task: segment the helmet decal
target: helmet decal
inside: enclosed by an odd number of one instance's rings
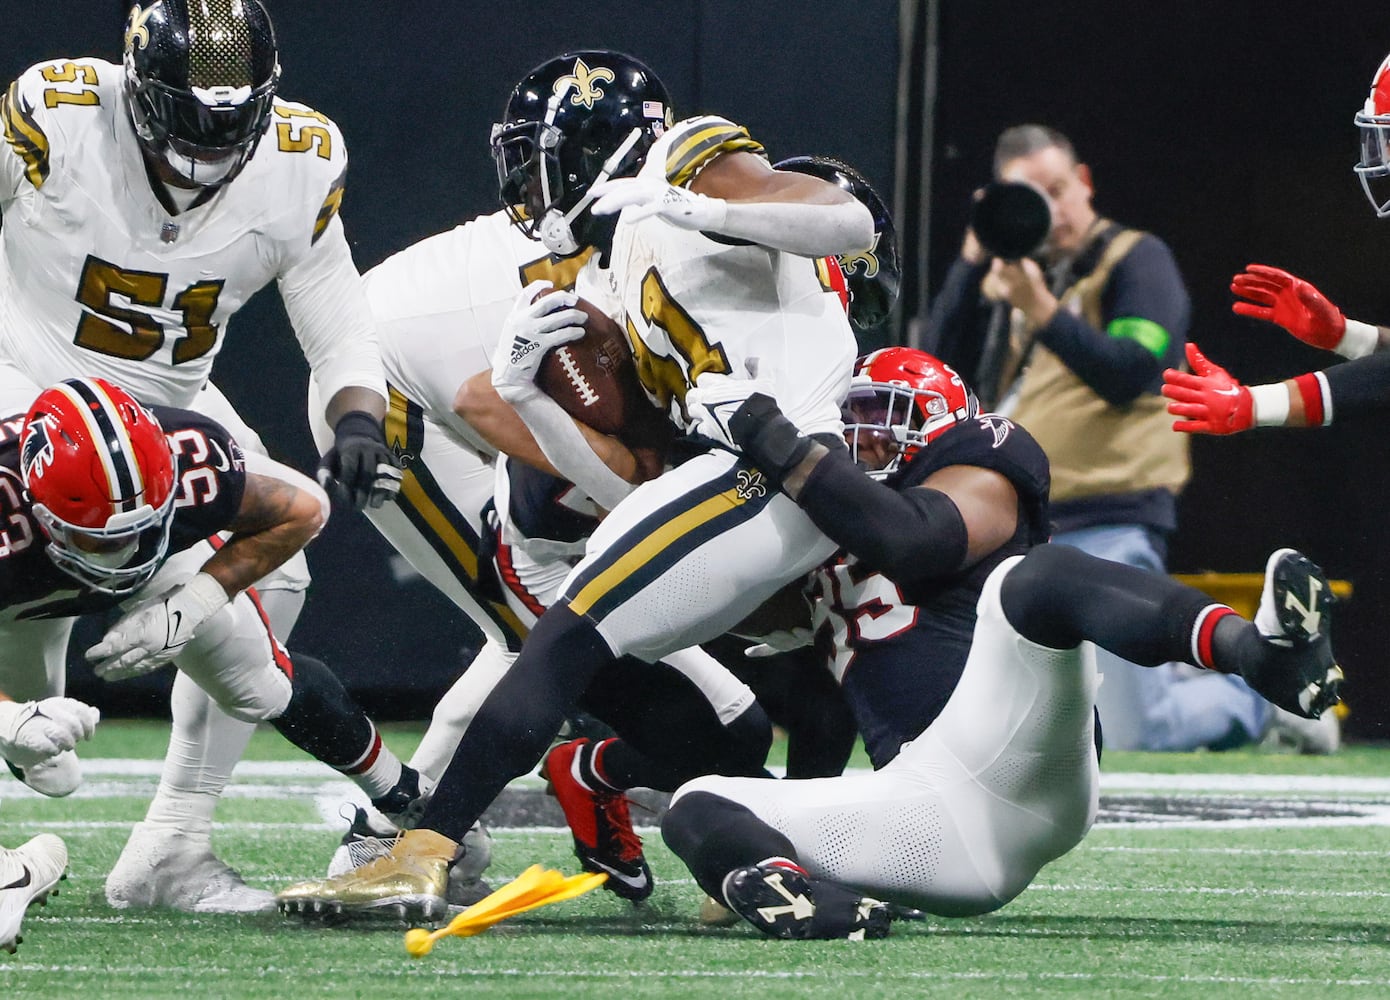
[[[124,42],[125,51],[130,51],[137,47],[142,50],[146,49],[149,45],[151,40],[149,28],[145,24],[161,5],[164,0],[156,0],[147,7],[143,8],[138,4],[132,7],[128,19]]]
[[[592,109],[597,101],[605,97],[605,91],[599,84],[604,82],[611,83],[616,79],[613,70],[600,66],[591,70],[582,57],[576,59],[572,73],[556,80],[553,93],[563,98],[570,89],[575,91],[569,98],[571,104]]]
[[[21,467],[23,476],[27,480],[41,478],[54,459],[54,446],[50,435],[57,432],[56,421],[51,414],[44,413],[24,429],[21,445]]]

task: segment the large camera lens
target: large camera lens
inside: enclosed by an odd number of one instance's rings
[[[988,185],[972,208],[970,224],[979,242],[990,255],[1009,260],[1014,260],[1034,254],[1047,238],[1051,227],[1051,211],[1044,197],[1032,185],[1016,182],[995,182]]]

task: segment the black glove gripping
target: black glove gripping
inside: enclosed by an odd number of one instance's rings
[[[401,464],[387,446],[381,421],[364,411],[354,410],[343,415],[334,427],[335,443],[323,457],[319,465],[318,480],[337,504],[361,510],[369,506],[379,508],[399,492],[402,478]]]
[[[815,441],[804,435],[783,415],[774,399],[762,393],[752,393],[729,420],[730,435],[746,456],[766,475],[773,479],[780,486],[785,477],[797,466],[811,449]]]

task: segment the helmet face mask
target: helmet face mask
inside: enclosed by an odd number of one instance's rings
[[[1390,55],[1378,67],[1363,109],[1356,114],[1355,123],[1359,131],[1361,155],[1359,161],[1353,168],[1377,216],[1381,218],[1390,217]]]
[[[273,28],[259,0],[214,0],[190,5],[187,0],[157,0],[145,7],[133,6],[127,26],[124,60],[126,98],[135,132],[147,154],[193,186],[213,186],[228,183],[246,166],[269,125],[280,72]]]
[[[588,50],[562,55],[535,68],[512,92],[502,121],[492,126],[491,147],[497,171],[500,201],[514,222],[531,237],[541,239],[552,253],[566,256],[607,241],[615,220],[594,217],[587,209],[593,199],[592,188],[608,178],[635,175],[652,143],[673,123],[670,104],[663,85],[647,67],[629,56],[603,50]]]
[[[50,542],[45,551],[57,567],[87,588],[107,594],[125,595],[139,588],[157,572],[167,555],[176,497],[173,453],[156,418],[122,390],[98,378],[71,379],[42,392],[28,412],[21,435],[21,471],[35,517]]]
[[[845,437],[853,458],[873,479],[884,479],[911,460],[919,451],[955,424],[974,418],[980,412],[977,398],[953,369],[924,352],[902,346],[876,351],[858,360],[844,409]]]

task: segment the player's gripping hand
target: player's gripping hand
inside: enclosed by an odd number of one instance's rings
[[[542,359],[554,347],[582,338],[587,317],[576,305],[578,296],[571,290],[542,294],[554,287],[550,281],[538,280],[530,283],[520,292],[502,328],[493,358],[492,385],[500,397],[511,404],[540,392],[534,381]]]
[[[730,422],[735,412],[747,402],[750,396],[756,393],[770,399],[773,388],[768,381],[754,377],[737,378],[729,375],[712,372],[706,372],[697,376],[695,386],[687,391],[685,405],[692,432],[714,441],[725,448],[741,450],[730,429]]]
[[[403,475],[399,461],[387,445],[381,421],[365,411],[353,410],[343,415],[334,427],[334,443],[323,456],[317,472],[317,480],[337,503],[360,511],[368,507],[378,508],[396,496],[400,488]]]
[[[228,603],[229,599],[221,584],[209,574],[200,572],[187,583],[171,591],[159,599],[125,615],[104,635],[101,641],[87,650],[86,656],[98,676],[109,681],[123,680],[156,670],[171,661],[195,634],[199,627]]]
[[[1170,400],[1167,407],[1171,415],[1185,418],[1173,423],[1173,430],[1199,434],[1226,435],[1248,430],[1254,425],[1254,408],[1250,391],[1220,366],[1208,360],[1190,340],[1185,347],[1192,373],[1170,368],[1164,371],[1162,394]]]
[[[61,753],[74,749],[79,741],[91,738],[100,717],[99,710],[78,700],[65,697],[52,697],[41,700],[19,703],[11,701],[0,701],[0,757],[22,769],[32,767]]]
[[[1347,322],[1342,312],[1311,284],[1279,268],[1258,264],[1251,264],[1232,278],[1231,291],[1249,301],[1236,301],[1231,308],[1236,314],[1275,323],[1303,342],[1322,349],[1338,350],[1346,333]]]
[[[598,216],[622,212],[624,220],[629,222],[655,216],[672,225],[691,231],[719,231],[724,224],[727,213],[727,204],[723,199],[707,197],[690,190],[647,178],[628,177],[608,180],[594,186],[592,191],[597,196],[591,211]]]

